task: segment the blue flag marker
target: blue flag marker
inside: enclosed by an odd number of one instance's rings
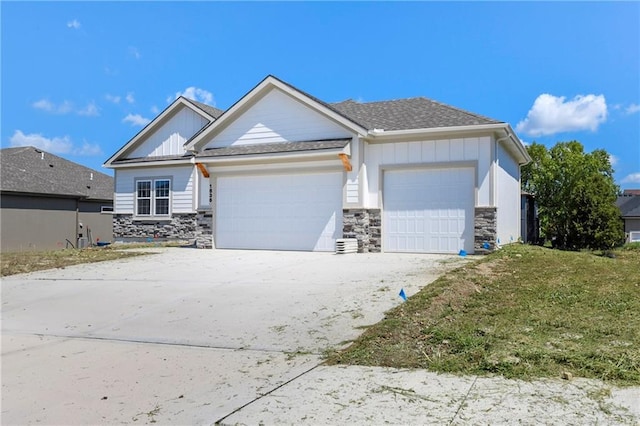
[[[459,256],[464,257],[468,254],[467,253],[465,250],[460,250],[459,252]]]
[[[399,295],[405,302],[407,299],[407,297],[405,293],[404,289],[401,289]]]
[[[487,250],[491,247],[490,246],[488,242],[484,242],[483,244],[483,248]]]

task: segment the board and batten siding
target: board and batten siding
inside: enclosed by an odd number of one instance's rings
[[[520,217],[521,213],[520,206],[520,169],[518,164],[509,153],[501,144],[497,144],[496,151],[496,156],[497,160],[496,167],[496,204],[498,209],[497,220],[497,238],[499,238],[501,244],[505,244],[517,241],[520,236]]]
[[[194,212],[194,177],[197,170],[191,165],[185,166],[181,166],[158,168],[130,169],[123,169],[115,170],[115,176],[114,213],[119,214],[134,214],[135,185],[135,181],[139,179],[171,178],[171,213],[190,213]]]
[[[183,144],[197,132],[208,123],[208,120],[187,107],[183,107],[174,115],[170,118],[157,130],[152,134],[139,146],[127,155],[128,158],[136,158],[151,157],[173,155],[180,155],[184,154]]]
[[[226,146],[281,142],[290,142],[351,137],[351,133],[324,116],[279,90],[274,89],[259,100],[240,116],[211,140],[205,144],[205,148],[216,148]]]
[[[490,206],[490,177],[491,155],[491,137],[478,137],[405,142],[369,144],[365,153],[366,173],[366,184],[363,185],[364,205],[369,208],[380,208],[379,190],[381,182],[379,176],[381,167],[403,165],[442,165],[449,162],[456,162],[477,161],[477,177],[476,206]]]

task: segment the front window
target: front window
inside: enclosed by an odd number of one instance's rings
[[[139,216],[165,216],[169,215],[170,205],[170,179],[156,179],[154,180],[140,180],[136,181],[136,214]]]

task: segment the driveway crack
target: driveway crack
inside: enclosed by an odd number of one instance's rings
[[[316,365],[292,378],[284,382],[265,393],[237,408],[228,414],[213,423],[217,426],[221,425],[224,420],[229,417],[250,405],[269,395],[292,382],[314,370],[323,363]]]

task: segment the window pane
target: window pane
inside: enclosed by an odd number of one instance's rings
[[[155,193],[156,197],[169,197],[169,180],[156,180],[155,183]]]
[[[151,200],[149,199],[138,199],[137,202],[137,214],[140,215],[150,215],[151,213],[150,209],[151,205]]]
[[[138,181],[137,184],[137,196],[140,197],[149,198],[151,195],[151,182],[149,181]]]
[[[155,206],[156,207],[155,212],[156,215],[168,215],[169,213],[169,199],[165,198],[161,199],[156,199]]]

